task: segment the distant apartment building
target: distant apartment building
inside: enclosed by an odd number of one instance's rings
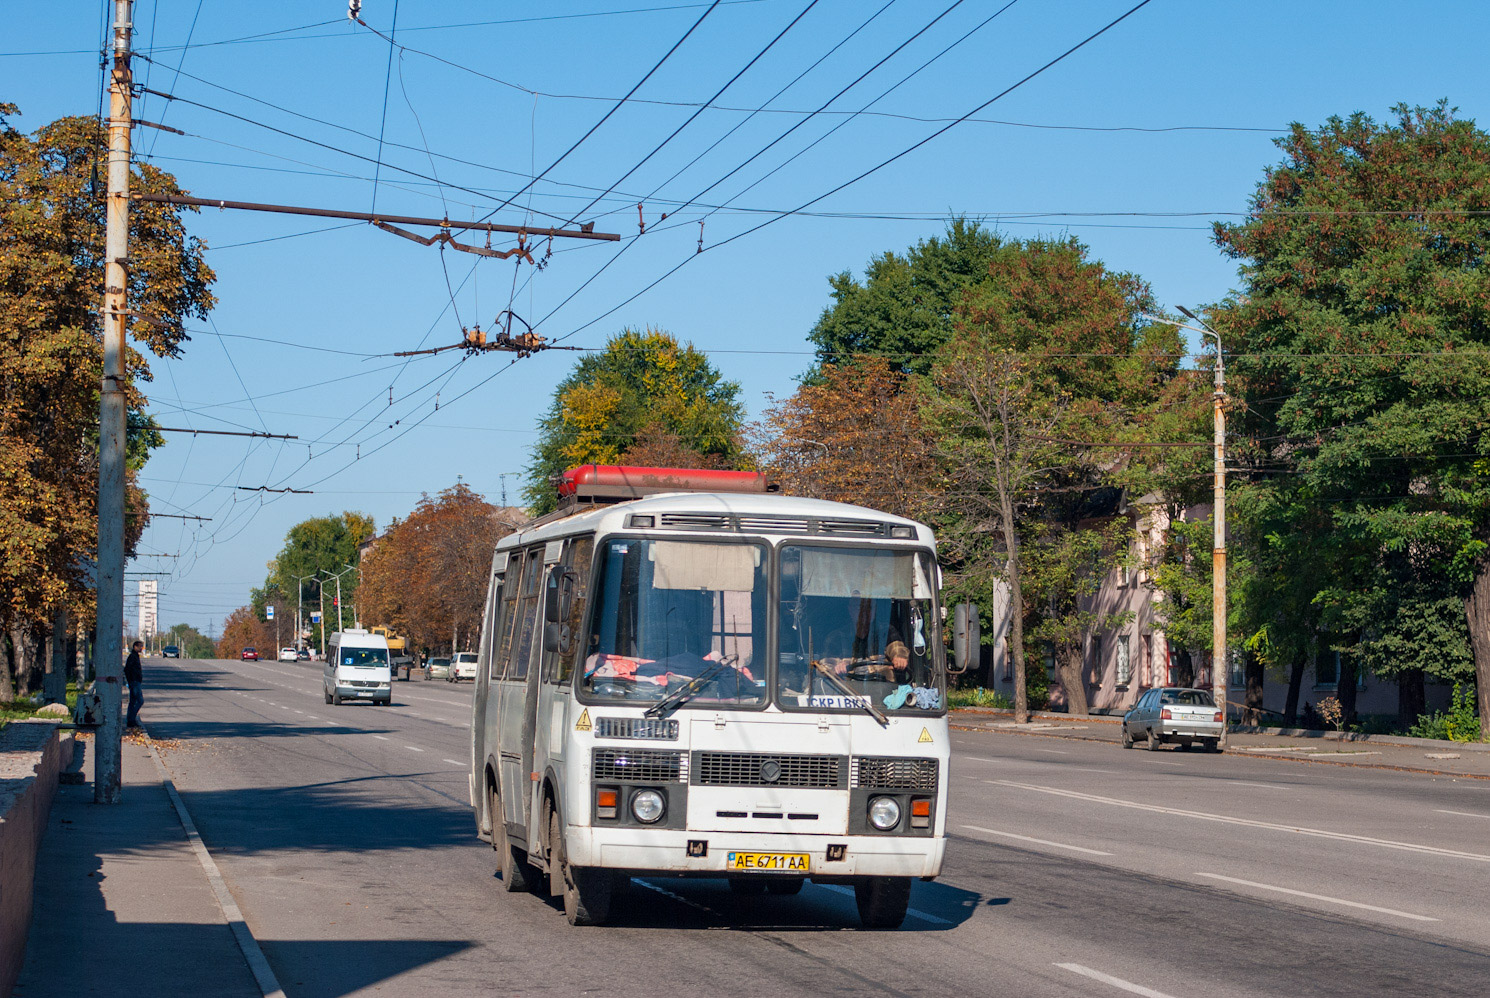
[[[148,640],[158,632],[158,581],[151,579],[138,580],[138,617],[137,636],[143,640]]]

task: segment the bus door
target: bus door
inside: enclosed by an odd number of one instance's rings
[[[559,559],[546,574],[544,590],[543,651],[534,718],[534,771],[543,772],[551,762],[557,769],[563,765],[567,732],[572,724],[569,707],[572,697],[570,681],[576,658],[583,645],[582,631],[585,600],[590,575],[593,540],[589,535],[565,539]],[[565,821],[573,821],[577,816],[564,811]]]
[[[522,713],[521,744],[523,768],[528,784],[524,799],[523,823],[530,829],[530,843],[543,841],[545,830],[534,826],[533,819],[537,795],[541,786],[540,760],[536,752],[538,696],[542,673],[548,580],[555,571],[561,556],[564,542],[560,540],[546,542],[542,549],[541,571],[532,602],[532,612],[524,617],[525,650],[528,663]],[[536,568],[541,560],[530,555],[530,565]]]
[[[501,796],[505,818],[510,824],[521,827],[525,838],[529,827],[531,788],[531,737],[525,737],[528,679],[536,645],[537,619],[540,612],[540,585],[543,563],[543,546],[539,545],[524,552],[515,605],[512,638],[498,706],[499,716],[498,727],[501,773]]]

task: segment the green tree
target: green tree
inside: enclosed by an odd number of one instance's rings
[[[832,301],[807,336],[816,346],[818,364],[845,365],[861,355],[884,356],[898,371],[925,374],[930,368],[934,353],[953,333],[955,312],[968,290],[986,279],[991,260],[1003,242],[999,235],[959,216],[951,220],[944,236],[922,240],[902,254],[887,251],[869,262],[862,283],[846,271],[829,278]]]
[[[726,381],[703,354],[660,329],[635,330],[627,328],[609,341],[605,350],[585,356],[556,388],[551,409],[539,422],[540,433],[524,494],[535,513],[548,512],[558,499],[551,480],[567,468],[584,463],[627,463],[628,454],[665,452],[689,456],[697,466],[730,467],[742,461],[741,440],[744,414],[737,382]]]
[[[250,603],[253,614],[265,620],[265,604],[276,603],[276,614],[284,615],[292,631],[297,589],[305,607],[305,622],[309,621],[310,608],[319,608],[323,583],[327,588],[325,603],[328,618],[318,627],[312,627],[312,643],[319,643],[326,623],[337,619],[330,601],[337,587],[327,574],[339,573],[348,565],[358,565],[359,545],[376,534],[374,518],[360,512],[346,511],[301,521],[291,528],[280,551],[268,564],[269,571],[263,587],[253,590]],[[354,571],[341,576],[342,611],[348,612],[355,604],[359,573]]]
[[[105,136],[93,117],[66,117],[26,136],[9,123],[19,112],[14,104],[0,102],[0,616],[15,654],[0,661],[0,696],[19,673],[24,681],[44,620],[63,607],[84,621],[94,613],[89,571],[96,539],[97,423],[101,357],[100,299],[103,280],[104,206],[96,181],[104,160]],[[130,551],[148,519],[148,500],[132,479],[161,437],[142,413],[145,398],[139,386],[151,379],[146,353],[176,357],[187,338],[183,325],[190,316],[205,317],[214,302],[210,289],[215,276],[204,260],[202,244],[185,231],[182,207],[136,201],[132,204],[127,296],[132,347],[126,353],[126,403],[130,410],[126,550]],[[131,186],[135,192],[182,193],[171,176],[140,162],[132,169]]]
[[[1297,495],[1327,512],[1322,528],[1337,537],[1327,547],[1352,555],[1315,568],[1329,574],[1330,599],[1342,618],[1407,556],[1428,597],[1451,595],[1462,599],[1476,667],[1481,717],[1490,716],[1490,332],[1490,276],[1484,263],[1490,244],[1490,137],[1442,103],[1430,108],[1394,107],[1395,120],[1381,125],[1360,112],[1310,130],[1296,123],[1278,143],[1285,156],[1259,183],[1245,222],[1216,225],[1215,238],[1225,253],[1241,262],[1241,290],[1216,313],[1247,411],[1239,427],[1258,443],[1258,462],[1290,472],[1268,487]],[[1424,644],[1424,655],[1452,653],[1442,628],[1428,628],[1417,637],[1397,627],[1402,640]]]
[[[932,513],[953,566],[954,585],[977,586],[978,575],[1002,576],[1010,590],[1010,649],[1014,659],[1016,719],[1027,720],[1025,616],[1034,616],[1039,634],[1055,642],[1069,709],[1086,712],[1085,686],[1080,677],[1080,632],[1100,622],[1085,618],[1082,599],[1104,572],[1127,554],[1120,530],[1094,522],[1113,514],[1126,471],[1120,448],[1074,446],[1069,442],[1125,443],[1163,423],[1159,415],[1190,382],[1178,373],[1179,345],[1175,327],[1142,319],[1155,308],[1148,286],[1135,275],[1107,270],[1075,239],[1001,242],[990,257],[988,277],[968,290],[958,312],[957,333],[940,348],[926,384],[925,419],[938,438],[945,484]]]

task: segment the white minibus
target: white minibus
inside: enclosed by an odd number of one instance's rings
[[[391,704],[391,657],[386,637],[362,629],[348,629],[330,634],[323,670],[323,690],[326,703],[339,705],[345,700],[365,700],[385,706]]]
[[[571,924],[600,924],[629,877],[656,875],[724,878],[741,895],[795,894],[806,880],[851,887],[865,927],[895,927],[905,918],[913,880],[937,877],[943,862],[949,751],[944,654],[934,538],[922,523],[864,508],[772,494],[754,473],[582,466],[563,476],[564,505],[500,540],[493,558],[473,703],[470,786],[479,837],[492,842],[506,890],[529,887],[561,897]]]

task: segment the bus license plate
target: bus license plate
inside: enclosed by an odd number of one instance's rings
[[[735,852],[728,852],[727,869],[735,871],[788,872],[805,874],[809,872],[809,854],[782,853]]]

